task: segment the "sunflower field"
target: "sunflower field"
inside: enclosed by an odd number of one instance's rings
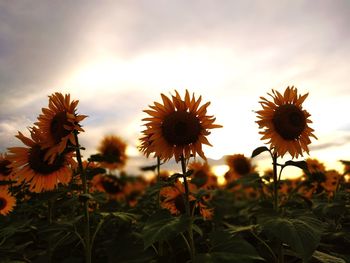
[[[168,96],[161,94],[161,102],[155,102],[144,111],[145,118],[139,121],[144,127],[139,140],[139,149],[146,157],[154,159],[154,165],[141,168],[139,177],[123,171],[127,162],[126,145],[122,137],[112,135],[104,137],[96,153],[83,159],[85,147],[79,143],[79,134],[85,132],[82,123],[87,116],[78,114],[78,100],[72,100],[69,94],[54,93],[50,95],[47,108],[43,108],[37,119],[29,129],[29,136],[20,131],[15,136],[19,139],[18,146],[8,148],[6,152],[0,154],[0,262],[65,262],[96,262],[172,262],[295,263],[303,262],[320,263],[350,263],[350,161],[342,160],[343,171],[327,170],[322,162],[313,157],[300,158],[309,153],[309,145],[317,138],[312,127],[311,115],[302,107],[308,94],[300,95],[294,85],[281,92],[274,90],[259,101],[261,108],[256,111],[257,132],[261,134],[262,145],[252,150],[251,156],[236,153],[226,156],[226,163],[229,168],[225,175],[225,182],[219,184],[217,177],[208,163],[202,145],[211,145],[207,137],[214,129],[225,128],[217,123],[215,117],[206,113],[210,104],[186,90],[182,97],[176,90],[174,95]],[[271,167],[262,174],[252,162],[259,154],[266,154],[271,160]],[[283,179],[283,170],[289,166],[297,167],[303,175],[294,179]],[[178,166],[178,172],[168,172],[162,165],[174,159]],[[153,173],[153,178],[147,179],[141,172]]]

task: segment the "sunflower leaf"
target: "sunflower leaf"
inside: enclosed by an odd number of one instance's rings
[[[258,254],[254,247],[249,243],[242,238],[238,236],[232,236],[229,232],[225,231],[216,231],[209,235],[210,242],[212,247],[209,253],[202,254],[198,254],[195,259],[195,262],[201,263],[222,262],[231,262],[235,263],[246,262],[257,262],[257,260],[264,260]]]
[[[319,262],[324,263],[346,263],[345,260],[326,253],[322,252],[316,250],[313,254],[312,257],[319,261]]]
[[[302,217],[292,219],[288,218],[276,217],[270,217],[262,222],[261,226],[264,232],[269,236],[271,236],[290,246],[293,251],[305,262],[310,259],[319,244],[322,232],[322,223],[315,218],[307,216],[300,216]]]
[[[304,171],[308,171],[308,167],[306,161],[290,161],[292,160],[285,162],[285,165],[284,163],[283,167],[290,166],[294,166],[299,168],[303,170]]]
[[[253,158],[257,156],[263,152],[267,151],[271,151],[265,146],[263,146],[256,148],[252,153],[251,158]]]
[[[170,214],[167,210],[160,210],[160,211],[151,216],[146,223],[142,231],[142,235],[144,242],[144,249],[146,249],[156,242],[159,241],[163,241],[168,240],[175,237],[182,232],[186,231],[190,221],[190,218],[184,215],[179,217],[175,217]]]

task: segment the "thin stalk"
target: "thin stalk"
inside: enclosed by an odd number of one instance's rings
[[[185,209],[187,216],[191,217],[190,218],[190,221],[188,226],[188,230],[190,249],[190,253],[192,262],[194,261],[195,249],[193,237],[192,221],[192,217],[190,209],[189,196],[189,189],[186,174],[186,162],[184,157],[182,154],[181,159],[181,164],[183,177],[185,192]]]
[[[161,165],[160,159],[161,158],[157,157],[157,182],[159,183],[161,179],[160,174],[160,163]],[[158,252],[159,257],[162,257],[164,253],[163,245],[163,241],[159,241],[158,245],[158,249],[157,254]],[[161,207],[161,199],[160,190],[162,189],[159,189],[159,191],[157,195],[158,207],[159,210]]]
[[[274,199],[273,202],[273,206],[275,211],[278,212],[278,187],[279,183],[277,175],[277,154],[275,154],[272,156],[273,160],[273,195]]]
[[[256,234],[255,234],[253,230],[251,230],[250,233],[260,242],[265,246],[271,255],[274,258],[274,262],[278,263],[278,260],[275,254],[269,245],[262,239]]]
[[[159,183],[161,179],[160,176],[160,159],[161,158],[157,157],[157,182]],[[160,208],[160,189],[158,193],[158,199],[157,197],[158,201],[158,208]]]
[[[88,200],[85,196],[84,199],[83,200],[84,210],[85,232],[84,236],[85,250],[85,262],[87,263],[91,263],[91,252],[90,231],[90,224],[89,213]],[[83,194],[86,195],[88,192],[87,180],[86,176],[85,171],[83,168],[82,160],[80,150],[80,146],[78,140],[78,132],[74,131],[75,140],[76,144],[76,157],[78,162],[79,172],[82,180],[83,190]]]
[[[50,226],[53,222],[53,206],[54,202],[52,198],[49,198],[48,203],[48,222]],[[52,261],[52,252],[53,254],[52,242],[51,237],[48,242],[48,249],[47,253],[48,257],[48,263],[51,263]]]
[[[273,180],[274,186],[273,184],[274,196],[273,194],[274,199],[273,206],[276,213],[280,212],[279,211],[279,205],[278,201],[279,201],[278,193],[279,181],[281,176],[282,168],[278,176],[277,173],[277,165],[278,167],[277,159],[277,155],[276,153],[272,155],[273,163]],[[284,261],[283,250],[282,243],[280,243],[277,250],[277,255],[278,263],[283,263]]]

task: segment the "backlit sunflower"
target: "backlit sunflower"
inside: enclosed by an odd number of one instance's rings
[[[12,211],[16,204],[16,199],[6,190],[3,189],[5,188],[1,188],[0,191],[0,214],[5,216],[9,214]]]
[[[184,201],[185,190],[183,185],[179,180],[172,186],[168,186],[164,187],[160,190],[161,204],[162,207],[169,210],[170,214],[177,215],[185,214],[186,212],[185,199]],[[195,184],[190,183],[188,184],[189,190],[189,194],[190,210],[196,214],[199,213],[204,219],[208,220],[212,218],[214,208],[209,208],[207,203],[211,198],[210,194],[199,197],[201,198],[196,199],[195,195],[198,190]]]
[[[33,192],[39,192],[53,190],[59,183],[68,184],[72,177],[72,168],[75,168],[76,164],[73,158],[73,153],[63,153],[57,156],[50,162],[44,159],[48,150],[49,149],[42,149],[40,142],[41,137],[40,132],[37,128],[33,128],[30,130],[31,134],[31,138],[25,137],[20,131],[16,137],[22,141],[27,147],[15,147],[9,148],[9,155],[8,157],[11,162],[11,166],[14,170],[16,174],[15,178],[19,183],[24,181],[28,182],[30,187],[29,190]]]
[[[164,187],[160,190],[161,202],[161,206],[169,210],[171,214],[175,215],[184,214],[185,214],[185,204],[184,195],[185,191],[184,187],[180,181],[178,181],[172,186],[168,186]],[[189,199],[190,203],[193,207],[195,199],[192,193],[193,193],[196,187],[192,184],[188,183],[190,195],[189,193]]]
[[[41,143],[42,148],[48,149],[45,154],[45,159],[48,159],[52,163],[56,156],[64,151],[69,143],[76,146],[74,135],[74,131],[78,131],[82,132],[84,131],[78,123],[88,116],[82,115],[76,115],[76,108],[79,101],[70,101],[70,94],[63,95],[57,92],[49,96],[49,101],[48,108],[43,108],[42,111],[38,118],[38,122],[35,123],[41,131],[41,136],[43,136]]]
[[[238,179],[243,176],[254,172],[256,167],[251,164],[251,159],[246,157],[242,154],[232,154],[234,155],[230,155],[226,156],[226,163],[229,167],[229,171],[225,174],[225,178],[227,182],[231,182]]]
[[[340,173],[335,170],[330,170],[325,173],[326,177],[326,178],[325,182],[322,182],[321,185],[331,196],[336,189],[337,189],[338,185],[343,178]]]
[[[317,159],[307,158],[306,161],[309,173],[315,173],[322,172],[322,173],[326,172],[326,169],[323,163],[322,163],[318,160]]]
[[[191,175],[191,183],[195,184],[198,188],[209,189],[213,189],[217,188],[218,185],[217,180],[217,176],[213,175],[207,162],[203,163],[196,161],[195,162],[191,162],[188,166],[188,170],[193,170],[193,173]]]
[[[142,120],[147,121],[146,128],[142,133],[144,137],[140,138],[141,144],[140,149],[147,157],[154,152],[154,157],[158,157],[162,160],[166,161],[175,156],[177,163],[182,155],[187,159],[197,154],[204,159],[206,158],[202,150],[202,144],[211,145],[205,136],[210,134],[209,129],[223,127],[214,123],[215,117],[206,115],[210,101],[200,106],[201,100],[201,96],[197,99],[187,91],[183,100],[177,91],[175,91],[176,95],[172,96],[172,100],[163,94],[161,94],[163,104],[156,102],[147,110],[143,111],[150,116]]]
[[[101,143],[98,149],[98,150],[102,157],[104,161],[101,164],[101,166],[110,169],[119,169],[124,167],[127,159],[126,150],[127,145],[118,137],[116,136],[111,135],[104,137],[104,138]]]
[[[11,179],[11,175],[12,169],[10,166],[11,162],[8,159],[7,154],[4,154],[0,153],[0,181],[7,181]]]
[[[269,140],[270,147],[276,155],[282,157],[288,152],[293,157],[297,158],[299,155],[303,156],[303,151],[309,153],[308,145],[311,143],[310,137],[318,138],[313,133],[314,130],[307,125],[313,121],[307,119],[311,116],[307,111],[302,109],[302,104],[307,97],[308,93],[302,96],[298,95],[297,88],[288,86],[283,95],[276,90],[272,90],[273,95],[267,94],[272,97],[272,101],[267,100],[266,98],[262,97],[260,103],[263,109],[257,112],[259,120],[257,122],[260,129],[264,129],[259,133],[263,135],[261,139],[264,140]]]
[[[92,180],[92,185],[93,189],[101,192],[105,192],[110,200],[115,200],[120,201],[124,200],[126,196],[125,191],[125,183],[123,182],[117,177],[113,175],[104,175],[101,174],[94,176]]]

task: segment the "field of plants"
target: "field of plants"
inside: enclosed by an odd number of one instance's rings
[[[79,143],[79,134],[84,133],[83,121],[87,116],[78,113],[78,100],[72,100],[69,94],[55,93],[49,96],[48,106],[41,111],[28,133],[17,132],[18,146],[9,148],[0,155],[0,262],[28,262],[63,263],[78,262],[94,263],[107,262],[172,262],[295,263],[301,262],[322,263],[350,263],[350,161],[341,160],[344,171],[330,170],[314,156],[309,156],[309,146],[318,134],[312,128],[312,116],[302,107],[309,94],[300,95],[296,87],[288,87],[282,91],[273,90],[259,98],[260,109],[256,109],[257,132],[261,135],[262,144],[251,150],[251,156],[236,153],[226,156],[227,171],[224,184],[218,184],[217,177],[208,163],[202,145],[210,145],[208,135],[216,129],[224,129],[225,124],[217,124],[214,116],[206,115],[210,103],[186,90],[183,95],[177,92],[169,96],[162,94],[159,101],[152,104],[144,112],[145,118],[139,121],[144,127],[139,140],[139,149],[146,157],[154,159],[154,166],[140,167],[140,173],[154,173],[153,179],[127,174],[124,170],[128,157],[122,135],[110,135],[102,139],[96,153],[83,159],[85,147]],[[260,153],[271,157],[271,168],[262,173],[252,162]],[[294,166],[301,170],[303,176],[293,179],[283,179],[284,168]],[[163,168],[163,164],[174,159],[178,166],[178,172],[171,173]]]

